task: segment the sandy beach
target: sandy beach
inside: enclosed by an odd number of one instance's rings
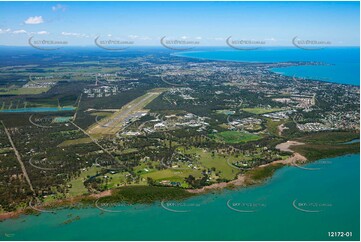
[[[19,216],[19,215],[23,213],[23,211],[21,210],[18,211],[10,212],[1,213],[0,216],[0,220],[3,220],[11,218],[15,218]]]
[[[276,146],[275,148],[281,151],[289,152],[293,153],[294,151],[289,148],[292,146],[303,145],[305,144],[297,141],[288,141],[277,145]]]

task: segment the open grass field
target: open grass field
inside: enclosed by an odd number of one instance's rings
[[[87,194],[88,192],[87,188],[83,185],[85,179],[89,176],[95,175],[97,171],[100,171],[100,168],[96,167],[91,167],[84,171],[81,172],[79,177],[70,181],[69,183],[71,186],[71,188],[69,188],[69,193],[68,193],[71,197]]]
[[[113,174],[109,174],[108,172],[107,176],[109,177],[107,184],[107,189],[110,189],[115,188],[120,186],[124,186],[127,181],[126,176],[130,174],[128,172],[120,172]],[[143,181],[143,185],[146,185],[145,181],[144,183]],[[134,185],[133,183],[132,185]]]
[[[262,114],[275,112],[284,110],[285,109],[277,108],[273,108],[269,109],[263,108],[243,108],[242,110],[246,112],[248,112],[254,114]]]
[[[236,176],[239,171],[239,170],[231,166],[230,164],[235,161],[241,159],[238,157],[237,159],[235,156],[225,155],[215,154],[213,155],[212,153],[202,149],[198,148],[193,148],[191,149],[186,151],[185,153],[190,154],[195,154],[195,156],[199,158],[198,159],[197,164],[198,162],[201,168],[202,169],[206,168],[209,169],[216,168],[216,173],[220,172],[219,178],[221,178],[229,180],[233,180]]]
[[[216,139],[216,140],[220,142],[224,142],[230,144],[243,143],[251,141],[253,141],[261,139],[261,136],[254,134],[244,132],[232,131],[226,131],[215,134],[213,134],[210,136]]]
[[[3,95],[31,95],[40,94],[46,92],[51,88],[25,88],[19,87],[21,88],[0,88],[0,94]]]
[[[271,165],[263,167],[258,167],[254,169],[249,171],[246,173],[251,180],[257,182],[262,181],[272,176],[276,170],[282,167],[284,165],[280,164],[274,164],[276,165]]]
[[[202,171],[189,168],[189,169],[169,169],[161,170],[148,173],[142,175],[143,178],[147,178],[147,177],[151,178],[156,181],[161,182],[159,181],[165,180],[173,182],[180,182],[184,188],[185,186],[186,188],[185,178],[186,178],[190,175],[194,176],[196,178],[200,178],[201,176],[201,172]]]
[[[81,144],[92,143],[93,141],[88,137],[83,137],[85,138],[81,138],[72,140],[67,140],[58,145],[58,147],[66,147],[68,146]]]
[[[282,124],[283,123],[284,123],[286,122],[282,120],[280,121],[274,121],[271,119],[267,119],[267,124],[266,122],[267,129],[269,132],[270,133],[275,136],[279,136],[279,131],[278,126]]]
[[[216,110],[217,115],[218,114],[231,115],[232,115],[236,112],[235,111],[229,110]]]

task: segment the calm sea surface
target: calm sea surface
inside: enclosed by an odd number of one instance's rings
[[[219,60],[245,62],[256,62],[273,63],[291,61],[314,61],[324,63],[328,65],[316,66],[297,66],[282,68],[275,68],[271,70],[284,75],[300,77],[318,80],[345,84],[360,85],[360,47],[336,47],[317,50],[306,50],[288,47],[290,48],[268,48],[249,51],[244,51],[224,49],[208,51],[179,52],[174,55],[178,56],[214,60]]]

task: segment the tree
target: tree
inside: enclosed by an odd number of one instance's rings
[[[155,183],[155,182],[152,178],[148,177],[147,178],[147,184],[150,185],[154,185]]]

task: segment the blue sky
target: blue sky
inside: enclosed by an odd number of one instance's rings
[[[232,36],[235,38],[264,41],[269,45],[284,46],[291,45],[292,38],[296,36],[300,38],[324,41],[329,41],[334,45],[346,46],[353,45],[359,45],[359,13],[359,2],[354,2],[0,2],[0,45],[28,45],[28,39],[32,36],[45,39],[54,38],[67,41],[73,45],[94,45],[94,37],[99,36],[106,38],[124,38],[133,40],[137,45],[159,45],[162,37],[189,39],[196,39],[203,45],[224,46],[226,37]]]

